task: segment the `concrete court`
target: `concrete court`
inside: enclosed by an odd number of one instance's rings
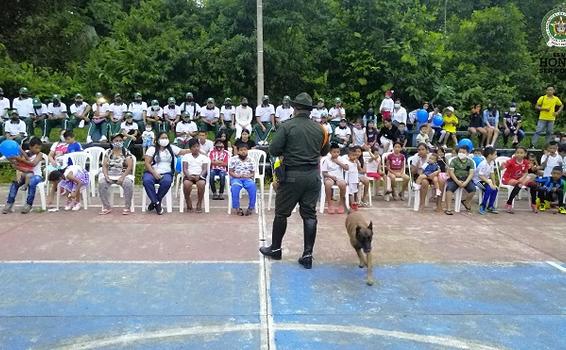
[[[117,212],[101,218],[96,207],[77,213],[34,213],[26,216],[16,213],[0,217],[0,349],[409,349],[566,349],[566,236],[566,217],[547,213],[534,215],[523,209],[514,215],[482,216],[464,213],[450,217],[427,210],[422,214],[412,212],[402,203],[377,201],[363,212],[374,221],[377,284],[370,288],[363,283],[364,271],[356,267],[356,256],[347,241],[343,226],[344,215],[320,215],[314,270],[306,271],[295,262],[302,249],[301,225],[297,212],[290,219],[282,263],[260,259],[257,248],[270,231],[272,212],[264,211],[249,217],[227,216],[224,202],[212,201],[213,208],[210,214],[141,214],[124,217]],[[523,200],[518,208],[527,208]]]

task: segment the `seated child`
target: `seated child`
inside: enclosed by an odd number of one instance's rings
[[[496,183],[495,170],[495,160],[497,156],[496,148],[489,146],[484,149],[483,154],[485,158],[476,168],[473,179],[474,185],[484,192],[481,204],[480,205],[479,212],[482,216],[487,212],[494,214],[498,214],[498,213],[494,206],[498,192],[498,187]]]
[[[485,158],[483,155],[482,149],[481,148],[477,148],[475,149],[474,149],[472,158],[476,166],[477,167]]]
[[[442,190],[439,183],[439,175],[441,171],[438,162],[438,155],[435,153],[431,153],[428,157],[427,164],[423,171],[423,173],[416,179],[416,183],[421,186],[422,180],[427,179],[431,180],[436,190],[436,196],[438,197],[442,195]]]
[[[410,177],[405,173],[405,156],[401,153],[402,149],[402,146],[400,142],[394,142],[393,153],[389,154],[386,159],[386,166],[387,176],[390,181],[388,181],[386,195],[393,195],[394,200],[399,199],[404,200],[403,195],[407,188]],[[397,178],[402,178],[402,190],[398,193],[393,193],[392,184],[394,184]]]
[[[326,200],[328,204],[327,212],[332,215],[333,213],[344,214],[345,197],[346,189],[347,184],[344,177],[344,171],[348,171],[348,165],[344,164],[340,156],[340,148],[337,143],[332,143],[330,147],[329,155],[323,159],[321,166],[321,170],[324,181]],[[338,186],[340,193],[340,199],[338,207],[335,209],[333,205],[332,196],[332,186]]]
[[[367,125],[366,134],[366,143],[363,148],[365,151],[369,151],[370,153],[375,151],[376,153],[379,149],[379,132],[375,125],[374,121],[369,121]]]
[[[428,124],[422,124],[419,129],[419,133],[416,137],[416,141],[417,145],[421,143],[422,143],[426,144],[429,149],[429,150],[434,148],[434,147],[431,142],[429,137],[428,132],[429,127]]]
[[[504,170],[501,181],[504,185],[513,186],[513,188],[506,204],[506,209],[508,213],[512,214],[514,213],[512,205],[515,198],[519,193],[522,188],[530,187],[531,196],[531,207],[534,213],[538,212],[536,205],[536,186],[531,175],[528,173],[529,163],[525,158],[527,154],[526,148],[522,146],[518,146],[513,157],[502,165]]]
[[[78,165],[69,165],[65,169],[52,171],[49,175],[48,181],[59,182],[59,186],[63,189],[62,195],[67,195],[67,201],[64,208],[67,212],[69,210],[78,211],[81,207],[80,200],[81,192],[81,188],[89,185],[89,175],[87,171]]]
[[[543,169],[540,165],[537,159],[536,154],[529,152],[528,155],[528,165],[529,165],[528,169],[528,173],[534,178],[534,177],[543,176]]]
[[[562,177],[562,166],[556,166],[552,169],[550,177],[539,177],[535,180],[538,185],[538,197],[541,203],[539,210],[542,212],[551,208],[551,204],[554,200],[558,202],[558,212],[561,214],[566,214],[566,209],[564,206],[564,188],[566,181]]]
[[[466,190],[466,195],[462,197],[464,198],[461,203],[465,207],[467,211],[471,211],[471,201],[477,188],[472,181],[474,173],[474,164],[472,160],[468,158],[468,147],[459,147],[458,150],[457,157],[451,160],[449,170],[450,177],[446,183],[446,209],[445,213],[448,215],[453,215],[453,212],[451,208],[454,193],[459,189]]]

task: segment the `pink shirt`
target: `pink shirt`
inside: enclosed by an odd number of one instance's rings
[[[403,169],[404,164],[405,160],[405,156],[403,154],[399,154],[397,155],[393,153],[390,153],[387,158],[389,162],[389,168],[390,170],[399,171]]]

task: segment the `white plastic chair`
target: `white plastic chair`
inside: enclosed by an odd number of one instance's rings
[[[69,153],[62,156],[64,164],[68,164],[69,158],[73,165],[79,165],[82,169],[86,169],[86,165],[90,160],[90,154],[83,152],[72,152],[74,153]],[[89,209],[88,208],[88,193],[89,191],[87,187],[83,186],[80,191],[81,195],[82,203],[85,210]],[[56,210],[59,210],[60,206],[60,182],[57,187],[56,202]],[[90,179],[90,173],[89,175],[89,181]]]
[[[164,198],[163,199],[166,205],[166,209],[168,213],[172,213],[172,189],[173,185],[171,185]],[[148,197],[146,192],[144,188],[142,188],[142,212],[145,212],[147,209],[147,203]],[[160,185],[159,184],[155,184],[155,189],[158,190]]]
[[[260,204],[262,207],[264,202],[264,198],[265,170],[265,165],[267,158],[266,152],[256,149],[252,149],[248,151],[248,156],[254,161],[255,167],[254,180],[259,180],[260,190],[260,197],[261,199]],[[258,205],[256,205],[256,214],[258,211]]]
[[[41,208],[43,211],[47,210],[46,201],[47,192],[48,184],[47,186],[48,181],[47,180],[49,173],[48,168],[49,160],[47,155],[43,154],[42,160],[43,172],[43,181],[37,184],[36,189],[36,194],[39,194],[40,198]],[[22,205],[25,205],[26,203],[27,196],[23,196],[22,201]]]
[[[97,194],[96,187],[96,182],[101,168],[102,160],[106,150],[101,147],[96,146],[94,147],[85,148],[84,152],[90,154],[89,175],[91,196],[95,198]]]
[[[321,176],[321,181],[320,202],[319,209],[320,213],[324,213],[325,204],[326,198],[324,178],[321,170],[320,174]],[[344,178],[346,183],[345,204],[348,211],[350,208],[349,198],[350,194],[348,178],[348,172],[344,172]],[[336,185],[332,185],[332,192],[334,196],[334,191],[339,191],[339,187]],[[321,158],[320,163],[320,169],[322,169],[322,164],[329,156]]]
[[[118,189],[121,199],[124,195],[122,186],[121,186],[117,184],[111,184],[110,187],[110,202],[112,207],[114,207],[114,198],[115,196],[114,189]],[[136,163],[136,159],[133,155],[132,158],[133,162],[132,167],[132,174],[128,175],[128,178],[130,175],[133,181],[134,189],[134,194],[135,192],[135,185]],[[134,203],[135,203],[134,195],[133,193],[131,203],[130,210],[132,213],[135,211],[135,207]],[[101,171],[100,172],[99,177],[103,175]],[[141,190],[145,193],[143,189]]]
[[[379,161],[379,165],[374,167],[375,162],[368,152],[363,152],[363,157],[365,166],[367,172],[382,172],[382,159],[380,155],[378,155]],[[368,192],[369,196],[369,203],[370,207],[374,205],[372,200],[373,194],[374,188],[376,196],[377,194],[378,182],[383,184],[384,189],[386,185],[385,178],[383,178],[379,181],[372,177],[368,177],[369,181],[369,188]]]
[[[394,152],[387,152],[383,154],[381,163],[382,165],[382,171],[384,175],[385,173],[385,180],[386,188],[389,188],[391,182],[390,178],[386,175],[385,165],[387,157]],[[394,188],[400,183],[402,184],[404,180],[401,178],[396,178],[395,180],[395,184],[391,185],[392,190],[394,191]],[[386,201],[390,201],[392,195],[386,195],[384,197]],[[406,162],[403,166],[403,173],[406,173],[407,169]],[[409,191],[408,195],[409,197],[407,202],[409,203],[411,199],[411,191]]]
[[[515,186],[507,185],[503,184],[502,180],[506,170],[502,168],[502,165],[511,159],[510,157],[500,156],[495,159],[496,168],[495,169],[496,173],[499,180],[499,191],[500,193],[502,189],[507,191],[507,200],[508,200],[512,191]],[[496,202],[497,207],[499,207],[499,193],[497,197]],[[529,191],[527,187],[522,187],[521,190]],[[512,202],[512,208],[514,208],[515,198]]]
[[[464,189],[460,188],[458,188],[454,193],[454,211],[458,214],[461,210],[461,205],[463,193]],[[476,167],[475,163],[473,160],[472,155],[468,155],[468,159],[472,160],[473,167],[474,173]],[[451,166],[451,162],[455,160],[456,158],[457,157],[452,157],[448,162],[449,169]],[[444,196],[445,196],[447,187],[447,184],[445,184],[444,192]]]
[[[210,177],[211,161],[207,157],[207,173],[205,186],[204,197],[203,195],[205,213],[210,213]],[[178,191],[179,191],[178,195],[179,199],[179,209],[180,213],[184,213],[185,199],[183,187],[183,183],[184,173],[179,173],[181,174],[177,174],[177,182],[182,184],[181,185]],[[197,188],[196,184],[193,184],[193,189],[196,190]],[[181,163],[186,163],[187,161],[183,159]]]

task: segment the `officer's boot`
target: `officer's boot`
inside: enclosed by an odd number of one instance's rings
[[[270,257],[275,260],[281,260],[282,256],[281,247],[282,241],[286,231],[287,223],[287,218],[282,216],[276,215],[273,222],[272,235],[272,244],[268,247],[262,247],[259,249],[262,254],[266,256]]]
[[[304,233],[304,249],[302,257],[297,261],[306,269],[311,269],[313,257],[312,256],[316,237],[317,225],[317,219],[303,219]]]

